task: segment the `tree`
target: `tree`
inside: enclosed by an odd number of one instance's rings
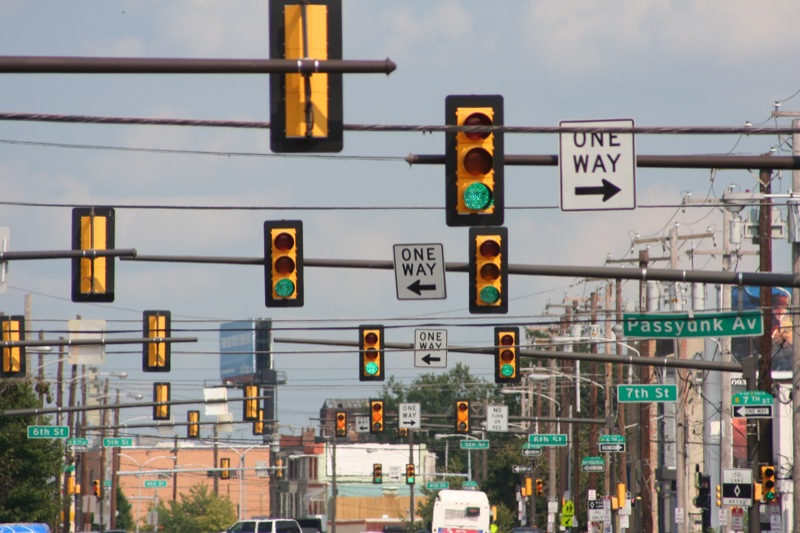
[[[159,533],[181,533],[189,531],[196,533],[217,533],[224,530],[236,521],[236,512],[234,504],[228,498],[218,496],[209,491],[208,485],[198,484],[191,486],[188,494],[181,494],[180,501],[158,502],[157,510],[159,515]]]
[[[56,481],[61,474],[64,454],[61,439],[27,439],[27,425],[49,425],[50,417],[28,415],[24,416],[0,416],[0,463],[3,467],[0,471],[0,522],[47,522],[54,530],[59,514],[60,498],[56,491]],[[30,409],[38,407],[38,399],[30,379],[5,379],[0,381],[0,411],[15,409]]]
[[[125,496],[121,488],[117,485],[116,496],[116,509],[117,513],[116,524],[117,529],[124,529],[128,531],[135,529],[135,525],[132,513],[132,506],[129,500]]]

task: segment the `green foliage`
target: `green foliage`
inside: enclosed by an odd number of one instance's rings
[[[116,528],[131,531],[135,529],[135,525],[132,512],[132,505],[129,500],[125,497],[124,493],[121,488],[117,485],[116,496],[116,510],[118,514],[116,520]]]
[[[184,533],[188,531],[195,533],[218,533],[224,530],[236,521],[236,512],[234,504],[226,497],[220,497],[209,491],[209,487],[200,483],[190,487],[188,494],[182,494],[179,501],[158,502],[159,524],[159,533]]]
[[[3,467],[0,471],[0,522],[48,522],[54,530],[59,513],[59,499],[56,492],[56,479],[61,473],[64,453],[61,439],[27,439],[27,425],[46,425],[50,423],[49,417],[30,416],[0,416],[0,463]],[[5,379],[0,382],[0,411],[15,409],[29,409],[38,407],[38,400],[31,381],[22,379]]]

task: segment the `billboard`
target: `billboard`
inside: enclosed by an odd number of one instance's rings
[[[220,329],[220,377],[223,382],[243,382],[252,383],[260,381],[256,376],[264,375],[263,371],[272,369],[271,348],[271,321],[267,319],[239,321],[222,323]]]

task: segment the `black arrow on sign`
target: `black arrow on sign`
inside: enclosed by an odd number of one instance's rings
[[[422,284],[420,280],[418,279],[410,285],[407,288],[418,295],[421,295],[421,291],[436,290],[436,284]]]
[[[602,186],[575,187],[575,193],[577,196],[590,195],[603,195],[603,202],[604,202],[616,195],[621,189],[612,183],[605,179],[601,179]]]
[[[425,363],[429,365],[433,362],[440,362],[442,358],[438,357],[434,357],[430,355],[432,354],[427,354],[421,358]]]

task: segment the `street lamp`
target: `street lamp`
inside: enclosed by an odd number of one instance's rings
[[[439,440],[456,437],[455,438],[465,439],[481,440],[471,435],[463,434],[435,434],[434,437],[435,439]],[[471,459],[472,451],[470,448],[468,451],[468,467],[467,478],[470,482],[472,479],[472,463]],[[448,469],[448,464],[449,444],[446,440],[445,457],[445,469]]]
[[[240,460],[239,463],[239,509],[238,520],[242,520],[245,512],[246,496],[244,481],[245,468],[244,459],[245,455],[250,451],[254,449],[272,449],[272,444],[268,445],[259,444],[253,445],[245,449],[241,452],[233,446],[215,440],[214,445],[221,445],[229,449],[238,455]]]

